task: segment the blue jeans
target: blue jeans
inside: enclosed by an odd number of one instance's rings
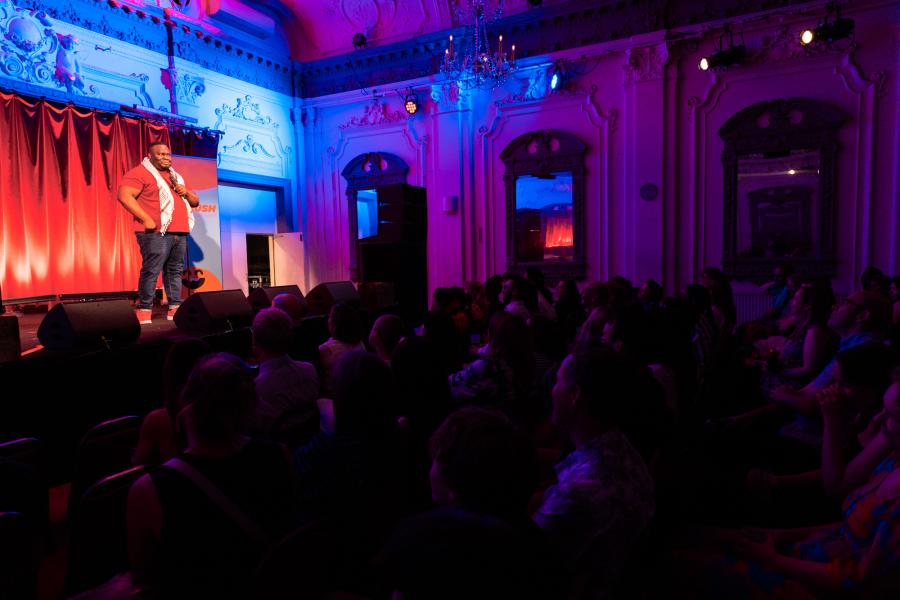
[[[151,308],[155,294],[156,281],[161,271],[163,275],[163,282],[170,308],[178,306],[181,302],[182,278],[187,241],[187,234],[166,234],[162,236],[157,232],[144,233],[136,232],[137,239],[142,257],[142,261],[138,289],[138,308],[147,309]]]

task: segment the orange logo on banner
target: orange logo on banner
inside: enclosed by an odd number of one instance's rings
[[[198,292],[219,291],[224,288],[214,273],[206,270],[191,267],[184,270],[182,278],[183,285],[182,290],[182,299],[186,298],[190,293]]]

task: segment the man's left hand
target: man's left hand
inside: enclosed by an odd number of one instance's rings
[[[180,196],[184,196],[187,195],[188,190],[184,184],[178,184],[173,187],[174,192]]]

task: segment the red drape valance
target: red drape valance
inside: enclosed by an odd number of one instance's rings
[[[212,142],[190,130],[178,129],[172,135],[166,125],[123,115],[54,104],[43,100],[31,101],[16,95],[0,93],[0,143],[3,149],[0,159],[0,287],[4,299],[59,294],[135,290],[141,260],[131,225],[131,216],[117,203],[116,194],[121,176],[141,161],[150,141],[162,141],[170,145],[175,153],[197,146],[203,147],[200,154],[205,156],[217,141],[211,136]]]

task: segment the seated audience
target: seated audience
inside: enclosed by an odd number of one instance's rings
[[[501,298],[506,312],[517,315],[526,322],[530,319],[531,315],[538,311],[538,294],[536,289],[525,279],[518,275],[511,273],[507,273],[503,275],[502,282]]]
[[[254,409],[256,394],[252,376],[237,357],[220,353],[203,359],[194,369],[182,393],[188,442],[184,453],[137,480],[129,493],[127,511],[128,543],[134,581],[149,597],[172,598],[247,598],[250,594],[248,587],[254,568],[268,546],[294,528],[296,503],[289,456],[281,445],[250,439],[243,434]]]
[[[719,348],[724,349],[723,344],[727,343],[728,339],[732,335],[737,324],[737,314],[731,284],[728,277],[721,269],[714,267],[708,267],[702,272],[701,279],[702,285],[710,292],[711,306],[719,342]]]
[[[331,374],[334,366],[341,355],[348,352],[366,350],[363,341],[363,326],[358,311],[351,306],[338,303],[333,306],[329,314],[328,325],[330,337],[327,341],[319,346],[320,361],[322,370],[321,379],[322,394],[327,397],[332,390]]]
[[[372,351],[387,364],[390,364],[392,355],[397,345],[403,337],[404,331],[403,321],[397,315],[381,315],[374,323],[370,332],[368,342]]]
[[[557,466],[558,484],[548,489],[534,518],[561,556],[573,583],[572,598],[599,598],[616,583],[630,554],[648,528],[655,509],[653,482],[642,458],[619,428],[639,375],[637,369],[631,362],[609,350],[596,348],[577,351],[566,358],[559,370],[553,393],[553,422],[575,447],[574,451]]]
[[[502,313],[492,316],[489,333],[489,343],[485,353],[473,363],[450,377],[451,394],[458,405],[471,404],[498,408],[521,424],[532,424],[537,416],[531,402],[531,393],[535,380],[535,360],[530,333],[526,322],[515,314]]]
[[[567,344],[571,344],[574,340],[578,329],[586,318],[585,310],[581,300],[581,295],[575,281],[571,279],[565,279],[559,281],[555,289],[556,297],[554,308]]]
[[[174,342],[167,353],[163,367],[163,406],[148,413],[143,420],[134,458],[134,464],[139,465],[154,466],[169,460],[182,450],[185,441],[183,435],[177,436],[177,417],[183,406],[181,402],[181,391],[195,365],[205,356],[211,352],[209,344],[202,339],[194,338],[181,338]]]
[[[703,592],[722,591],[733,597],[783,597],[798,598],[863,596],[874,598],[894,597],[900,585],[900,428],[900,374],[895,373],[894,382],[884,397],[884,416],[878,436],[846,467],[847,474],[856,473],[857,479],[844,501],[844,516],[841,522],[815,527],[727,532],[717,538],[722,549],[690,554],[691,562],[701,565],[702,571],[684,571],[685,581],[692,589],[703,588]],[[836,396],[830,394],[824,404],[829,404]],[[823,406],[823,414],[828,415],[832,410]]]
[[[659,283],[652,279],[647,279],[641,286],[638,291],[638,300],[647,312],[656,310],[660,305],[664,297],[663,288]]]
[[[268,308],[260,311],[254,319],[252,327],[252,346],[260,365],[256,381],[258,399],[253,430],[262,435],[280,438],[283,434],[306,424],[313,424],[313,431],[318,427],[318,414],[316,401],[319,396],[319,380],[315,367],[308,363],[291,359],[288,355],[293,340],[293,324],[288,314],[278,308]]]
[[[300,488],[301,504],[305,515],[312,518],[347,519],[385,484],[385,475],[399,468],[392,453],[396,451],[397,420],[396,399],[390,368],[379,358],[365,351],[353,351],[342,354],[334,368],[333,409],[334,417],[333,432],[319,432],[307,443],[296,450],[294,456]]]
[[[553,298],[552,294],[545,284],[545,278],[543,272],[536,267],[528,267],[526,270],[526,279],[535,289],[537,293],[537,309],[536,314],[539,314],[552,321],[557,320],[557,314],[553,305]]]
[[[430,475],[432,499],[437,505],[459,507],[478,514],[496,516],[521,531],[532,534],[534,525],[528,512],[529,501],[538,487],[537,454],[528,437],[501,413],[477,407],[466,407],[452,413],[432,435],[430,443],[432,460]]]
[[[790,310],[796,321],[796,326],[784,342],[775,360],[768,360],[764,365],[767,377],[764,382],[764,391],[773,389],[780,384],[805,385],[823,369],[833,356],[839,342],[838,335],[827,326],[834,300],[834,296],[829,285],[821,284],[805,284],[795,293],[790,305]]]
[[[484,600],[512,599],[521,600],[550,600],[567,597],[555,580],[546,578],[548,570],[542,554],[536,554],[524,536],[500,519],[473,513],[457,508],[440,508],[412,518],[402,524],[379,555],[376,565],[384,590],[380,597],[402,598],[406,600]]]

